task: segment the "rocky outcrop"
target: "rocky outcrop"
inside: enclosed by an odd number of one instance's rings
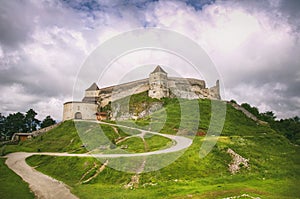
[[[243,194],[239,196],[235,196],[223,198],[224,199],[232,199],[245,198],[256,199],[260,199],[260,197],[255,197],[251,196],[248,194]]]
[[[135,110],[133,110],[129,111],[128,108],[126,110],[120,103],[116,103],[112,105],[111,120],[117,120],[138,119],[143,118],[152,114],[156,111],[161,109],[163,106],[162,102],[153,102],[149,104],[150,103],[144,102],[146,103],[136,104],[135,106]]]
[[[249,168],[249,162],[248,164],[249,160],[245,158],[244,158],[235,152],[231,149],[229,148],[227,151],[227,152],[232,158],[232,162],[228,165],[229,167],[229,171],[233,174],[235,174],[242,168],[240,167]]]

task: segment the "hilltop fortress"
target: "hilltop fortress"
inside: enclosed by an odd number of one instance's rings
[[[105,106],[111,102],[137,93],[148,92],[148,97],[159,99],[166,97],[174,98],[175,97],[179,98],[192,99],[204,98],[220,100],[219,81],[217,79],[216,85],[210,88],[207,88],[204,80],[201,80],[190,78],[168,77],[167,73],[158,65],[152,73],[150,73],[149,78],[104,88],[99,88],[95,82],[89,88],[85,90],[85,95],[82,101],[73,101],[64,103],[63,120],[76,119],[84,119],[91,120],[102,119],[101,115],[105,117],[105,113],[99,112],[99,108]]]

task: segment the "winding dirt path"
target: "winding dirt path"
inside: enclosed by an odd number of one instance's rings
[[[15,153],[9,154],[5,157],[7,157],[6,163],[10,169],[20,176],[22,179],[28,183],[30,188],[38,199],[77,199],[79,198],[72,194],[65,184],[38,171],[28,165],[25,160],[28,157],[34,155],[34,153],[17,152]]]
[[[172,152],[176,152],[187,148],[192,144],[192,140],[188,138],[180,136],[164,134],[139,129],[125,126],[101,122],[96,122],[114,126],[119,126],[127,128],[139,130],[142,134],[149,133],[166,137],[174,141],[174,145],[169,148],[156,151],[142,153],[120,154],[87,154],[89,153],[81,154],[57,153],[45,152],[39,153],[35,153],[17,152],[9,154],[5,157],[7,158],[6,162],[7,166],[17,174],[25,181],[28,183],[30,188],[35,194],[38,199],[79,199],[71,193],[67,185],[36,170],[32,167],[28,165],[25,161],[27,157],[34,155],[64,156],[75,157],[107,157],[111,158],[124,157],[145,156],[157,154],[163,154]]]

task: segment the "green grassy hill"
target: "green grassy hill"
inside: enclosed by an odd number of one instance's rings
[[[5,159],[1,158],[0,159],[0,198],[4,199],[21,198],[26,199],[30,199],[34,198],[34,195],[30,190],[27,184],[16,174],[5,165]]]
[[[133,174],[118,171],[108,167],[95,176],[102,164],[97,160],[92,158],[66,157],[34,156],[27,158],[27,162],[38,170],[66,183],[71,187],[71,191],[81,198],[222,198],[247,194],[253,197],[268,198],[300,198],[299,188],[300,168],[299,146],[292,145],[287,139],[266,125],[260,125],[248,118],[241,112],[227,105],[226,119],[222,133],[220,137],[209,137],[208,142],[218,138],[217,143],[206,157],[199,159],[199,150],[204,140],[204,136],[195,136],[192,144],[184,154],[171,164],[159,170],[139,175],[139,184],[129,189],[124,188],[132,179]],[[73,122],[67,121],[61,125],[40,137],[21,143],[17,146],[6,146],[4,153],[19,151],[51,151],[77,153],[87,152],[80,140]],[[187,99],[181,102],[175,99],[163,99],[164,110],[158,111],[143,119],[134,122],[142,128],[154,121],[150,130],[155,130],[162,118],[162,113],[167,113],[167,118],[160,132],[174,135],[178,130],[181,117],[180,103],[193,103]],[[145,138],[146,144],[138,138],[129,138],[115,148],[104,151],[104,153],[117,152],[121,145],[128,145],[128,152],[144,152],[156,150],[170,146],[170,141],[160,136]],[[190,114],[184,118],[184,130],[182,134],[191,137],[193,131],[207,132],[211,115],[211,100],[198,100],[200,112],[200,120],[198,129],[190,129],[195,117],[193,110],[189,110]],[[229,172],[228,166],[232,161],[232,157],[226,152],[229,148],[248,160],[250,167],[246,168],[241,165],[241,169],[235,176]],[[106,125],[102,125],[106,135],[111,141],[129,136],[129,133],[119,128],[115,129]],[[147,98],[143,94],[132,96],[133,105],[147,102]],[[123,124],[132,125],[127,120]],[[250,198],[245,195],[240,198]]]

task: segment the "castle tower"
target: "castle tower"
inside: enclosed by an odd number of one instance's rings
[[[152,98],[155,98],[160,99],[164,97],[169,97],[169,93],[168,82],[167,73],[158,65],[152,73],[150,73],[149,78],[149,87],[148,96]]]
[[[90,87],[85,90],[85,95],[82,101],[84,102],[91,103],[97,103],[97,102],[99,98],[99,96],[100,90],[96,83],[93,83]]]

